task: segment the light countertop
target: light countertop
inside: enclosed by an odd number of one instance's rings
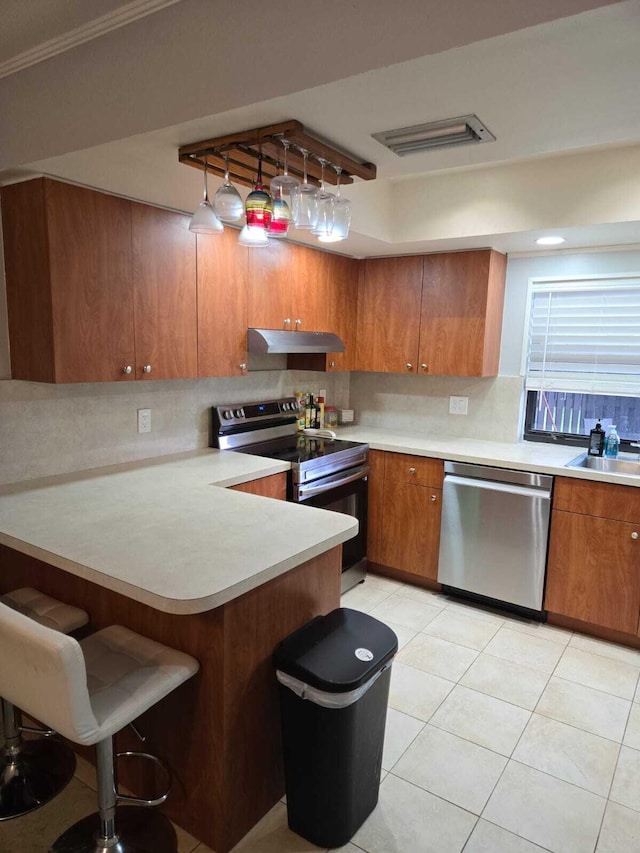
[[[347,540],[357,533],[357,521],[349,516],[221,488],[286,471],[290,464],[249,455],[208,449],[27,482],[0,489],[0,543],[162,611],[180,614],[201,612],[215,608]]]
[[[451,438],[443,439],[364,426],[340,427],[337,433],[340,439],[368,442],[372,450],[378,450],[439,458],[446,460],[471,463],[583,479],[640,487],[640,477],[636,475],[607,473],[588,469],[565,467],[566,463],[584,452],[586,448],[537,442],[516,442],[512,443],[462,438]]]

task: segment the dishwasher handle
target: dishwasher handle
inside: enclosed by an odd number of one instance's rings
[[[462,477],[455,475],[446,475],[444,479],[444,489],[447,485],[468,487],[487,491],[498,492],[536,498],[544,500],[551,500],[551,492],[544,489],[540,489],[522,486],[516,484]]]

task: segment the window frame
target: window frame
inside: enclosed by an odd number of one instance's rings
[[[583,282],[588,283],[621,281],[640,278],[640,272],[626,272],[622,273],[591,274],[560,276],[536,276],[528,279],[520,374],[523,379],[524,403],[523,431],[522,436],[525,441],[548,443],[579,447],[588,447],[589,436],[585,434],[562,433],[557,431],[533,429],[532,425],[535,421],[535,414],[537,403],[537,396],[542,389],[527,389],[526,382],[531,314],[535,285],[557,283],[561,286],[573,283]],[[620,450],[638,453],[638,448],[632,446],[632,440],[621,437]],[[559,389],[547,389],[556,391]]]

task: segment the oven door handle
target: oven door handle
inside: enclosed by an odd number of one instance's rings
[[[310,498],[358,480],[368,475],[370,470],[369,465],[364,465],[356,469],[350,469],[347,476],[337,475],[307,484],[303,484],[298,487],[298,496],[300,502],[305,499]]]

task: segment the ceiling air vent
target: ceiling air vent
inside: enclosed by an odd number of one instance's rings
[[[479,143],[493,141],[497,139],[475,115],[468,115],[459,117],[372,134],[372,137],[387,147],[397,155],[404,156],[428,150],[454,146],[471,143]]]

